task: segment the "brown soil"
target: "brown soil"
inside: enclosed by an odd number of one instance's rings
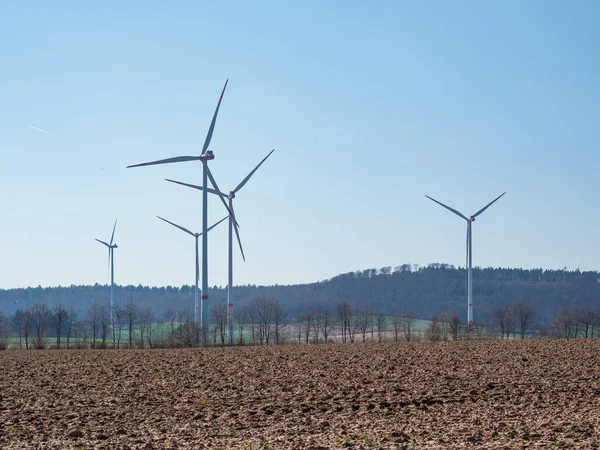
[[[0,448],[109,448],[208,448],[277,449],[408,448],[598,448],[600,441],[600,340],[540,341],[466,342],[366,345],[296,346],[261,348],[119,351],[8,351],[0,354]]]

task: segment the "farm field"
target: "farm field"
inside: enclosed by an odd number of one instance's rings
[[[600,340],[551,340],[335,345],[152,350],[5,351],[0,354],[0,448],[97,449],[135,448],[158,449],[181,448],[300,449],[544,448],[598,448],[600,441]]]

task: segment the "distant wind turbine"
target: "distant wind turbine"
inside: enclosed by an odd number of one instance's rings
[[[109,244],[101,240],[97,239],[96,240],[104,245],[108,247],[109,254],[108,255],[108,261],[110,266],[111,276],[110,299],[110,313],[111,327],[113,323],[114,299],[114,249],[119,247],[115,244],[113,245],[114,236],[117,222],[116,219],[111,237]]]
[[[159,216],[156,216],[165,222],[170,224],[175,227],[194,237],[195,239],[195,283],[194,306],[194,317],[195,323],[198,323],[198,319],[199,299],[198,295],[199,281],[199,266],[198,243],[198,239],[203,233],[194,233],[187,229],[170,221]],[[207,232],[213,229],[227,218],[227,216],[222,219],[207,229]],[[203,318],[202,315],[202,310],[200,310],[200,322],[202,323]]]
[[[208,167],[208,161],[214,159],[213,151],[207,150],[212,138],[221,102],[228,83],[227,79],[221,94],[210,125],[200,156],[181,156],[128,166],[128,168],[171,163],[193,161],[201,161],[203,166],[203,181],[202,185],[204,188],[203,194],[202,217],[202,296],[201,309],[204,309],[204,301],[208,302],[208,242],[207,238],[208,224],[207,197],[208,179],[210,179],[211,183],[215,190],[219,191],[217,184]],[[206,331],[205,324],[202,323],[202,330],[203,344]]]
[[[472,282],[472,224],[475,220],[475,218],[481,214],[504,195],[507,192],[505,192],[477,212],[468,218],[458,211],[426,195],[426,197],[464,219],[467,223],[466,252],[467,280],[467,293],[468,315],[468,320],[467,324],[471,325],[473,318]]]
[[[217,190],[207,188],[208,192],[221,198],[229,212],[229,234],[228,257],[228,280],[227,303],[227,323],[228,343],[229,341],[229,323],[230,309],[233,305],[233,298],[232,294],[233,284],[233,242],[232,231],[235,231],[237,239],[242,256],[245,262],[245,257],[238,230],[239,226],[236,219],[233,204],[233,199],[236,198],[236,193],[239,192],[259,168],[275,150],[274,148],[267,156],[263,158],[259,164],[239,183],[237,187],[228,194],[225,194]],[[203,191],[203,187],[168,179],[165,180],[167,181]],[[224,198],[228,198],[228,204],[225,204]]]

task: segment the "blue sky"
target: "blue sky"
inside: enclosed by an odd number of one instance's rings
[[[236,253],[235,284],[307,283],[353,270],[399,264],[441,262],[464,265],[465,223],[425,198],[425,193],[470,215],[505,190],[508,194],[476,220],[473,231],[475,265],[485,266],[599,269],[600,241],[597,231],[600,215],[596,194],[600,188],[600,60],[598,56],[600,7],[597,2],[528,1],[322,2],[228,2],[226,6],[204,2],[56,2],[0,2],[0,184],[2,248],[0,287],[107,283],[106,250],[93,238],[108,239],[117,216],[116,282],[126,284],[179,285],[193,282],[193,239],[154,218],[157,214],[194,230],[201,228],[201,197],[198,192],[166,183],[164,177],[199,184],[202,165],[191,163],[125,170],[125,165],[173,156],[199,154],[222,84],[230,77],[211,147],[217,157],[210,165],[222,189],[231,190],[273,147],[277,150],[235,199],[247,263]],[[227,227],[219,227],[210,233],[209,285],[226,285]],[[210,199],[210,223],[224,216],[222,205]],[[52,133],[48,134],[28,128],[29,124]]]

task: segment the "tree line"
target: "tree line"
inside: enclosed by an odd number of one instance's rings
[[[50,307],[43,303],[38,303],[7,316],[0,312],[0,349],[11,347],[30,349],[57,348],[80,348],[105,349],[247,345],[316,344],[333,343],[350,344],[359,342],[440,341],[468,339],[521,339],[537,337],[576,338],[597,338],[600,324],[600,308],[591,305],[558,309],[548,324],[539,321],[539,316],[531,304],[522,301],[495,309],[489,322],[463,323],[458,315],[448,308],[426,322],[417,320],[413,312],[396,308],[384,311],[371,307],[343,301],[333,306],[313,305],[292,317],[279,299],[258,296],[250,302],[228,311],[227,304],[221,302],[212,306],[205,331],[195,322],[192,309],[169,310],[160,315],[151,310],[131,303],[111,309],[103,304],[94,304],[84,314],[60,304]]]

